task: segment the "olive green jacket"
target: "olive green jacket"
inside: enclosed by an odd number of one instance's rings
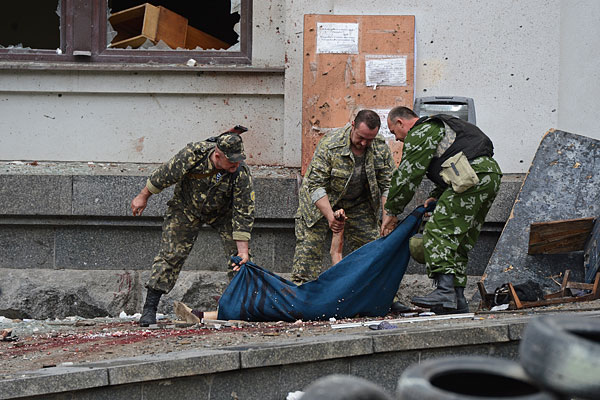
[[[199,218],[207,224],[211,224],[219,218],[231,212],[233,235],[233,240],[249,240],[254,221],[255,197],[251,175],[248,166],[242,163],[236,172],[232,173],[216,170],[209,158],[216,144],[200,140],[200,142],[190,143],[185,147],[170,160],[157,168],[148,179],[146,186],[151,193],[155,194],[176,183],[172,200],[182,204],[184,211],[192,217]]]
[[[345,193],[354,169],[354,156],[350,148],[350,135],[352,127],[348,126],[326,134],[318,144],[313,157],[307,169],[299,194],[299,206],[295,217],[303,217],[307,226],[311,227],[324,216],[314,203],[325,195],[327,195],[332,208],[341,200]],[[365,170],[367,177],[369,192],[369,197],[375,217],[378,219],[382,196],[386,196],[390,185],[391,175],[395,166],[389,147],[382,136],[378,135],[365,152]]]

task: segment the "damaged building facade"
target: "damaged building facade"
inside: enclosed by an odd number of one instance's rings
[[[236,124],[246,125],[245,148],[256,182],[257,217],[251,245],[255,262],[278,273],[290,273],[294,244],[293,219],[302,167],[304,130],[342,108],[348,118],[367,103],[358,98],[341,97],[318,105],[321,114],[305,116],[304,92],[312,65],[306,65],[307,33],[304,26],[307,15],[342,16],[414,16],[413,50],[408,56],[408,81],[413,97],[456,95],[474,98],[478,125],[494,140],[496,157],[505,173],[500,196],[488,218],[469,273],[481,275],[544,133],[551,127],[600,139],[592,112],[598,108],[600,87],[598,47],[600,4],[592,0],[474,1],[379,1],[235,0],[210,3],[179,1],[60,0],[56,3],[41,1],[11,4],[0,30],[0,242],[5,254],[0,260],[0,315],[15,318],[116,315],[123,310],[130,314],[141,309],[143,287],[159,242],[162,217],[170,191],[152,198],[143,218],[132,218],[129,205],[156,164],[165,161],[186,144],[224,131]],[[226,283],[222,251],[215,232],[203,229],[171,297],[201,307],[210,307]],[[369,34],[383,36],[404,33],[369,25]],[[379,108],[413,104],[400,95]],[[370,96],[377,96],[383,88],[376,85],[367,89]],[[420,265],[412,264],[408,273],[424,273]],[[356,85],[352,79],[339,82],[340,87]],[[377,39],[370,39],[371,50],[378,47]],[[320,128],[335,128],[320,122]]]

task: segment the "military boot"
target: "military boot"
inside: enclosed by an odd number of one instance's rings
[[[464,295],[464,287],[455,287],[456,300],[457,302],[456,313],[468,313],[469,311],[468,303]]]
[[[440,305],[438,305],[431,307],[431,311],[438,315],[455,314],[461,314],[469,312],[468,304],[464,295],[464,287],[455,287],[454,290],[455,290],[457,307],[455,308],[446,308]]]
[[[426,308],[437,308],[439,307],[456,310],[457,306],[457,297],[454,286],[454,274],[438,274],[440,273],[434,275],[434,281],[437,287],[434,291],[425,296],[416,296],[411,299],[412,303],[418,306]]]
[[[142,327],[148,327],[149,325],[156,324],[156,314],[159,302],[163,292],[149,288],[148,287],[144,306],[143,307],[142,316],[140,317],[139,324]]]

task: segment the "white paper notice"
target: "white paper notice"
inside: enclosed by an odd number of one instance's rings
[[[380,117],[381,125],[379,130],[379,134],[380,134],[387,140],[391,139],[395,141],[395,137],[390,131],[387,124],[387,117],[391,109],[374,109],[373,111],[377,113]]]
[[[365,62],[366,86],[406,86],[406,66],[407,60],[406,56],[386,55],[365,55]]]
[[[358,54],[358,23],[317,23],[317,53],[341,53]]]

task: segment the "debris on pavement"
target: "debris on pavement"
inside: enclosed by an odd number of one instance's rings
[[[377,325],[369,325],[369,328],[373,330],[379,330],[396,329],[399,327],[386,321],[383,321]]]
[[[542,289],[535,288],[537,284],[534,282],[528,286],[529,290],[519,290],[519,285],[514,285],[510,282],[501,286],[493,293],[487,293],[484,285],[481,280],[478,285],[481,298],[480,309],[492,309],[502,303],[506,303],[508,308],[513,309],[518,309],[545,306],[553,304],[558,304],[589,301],[600,299],[600,273],[597,273],[593,283],[588,283],[574,282],[570,280],[571,274],[571,270],[566,270],[564,274],[563,279],[559,291],[544,295],[540,295],[531,292],[537,291]],[[500,296],[504,298],[500,301],[498,300]],[[533,285],[536,290],[531,289]],[[577,292],[572,289],[580,290]],[[529,298],[526,296],[534,296]]]
[[[16,336],[12,336],[12,329],[4,329],[0,331],[0,341],[14,341],[18,340]]]
[[[600,300],[588,302],[571,303],[541,307],[534,309],[510,310],[493,312],[487,311],[474,314],[440,315],[432,317],[390,314],[383,318],[370,318],[360,317],[337,320],[333,323],[329,321],[310,321],[282,322],[207,321],[203,324],[179,326],[175,315],[169,314],[153,329],[141,328],[135,320],[124,318],[96,318],[70,317],[60,320],[22,320],[0,317],[0,330],[11,329],[11,337],[18,337],[18,341],[0,341],[0,379],[15,372],[41,369],[45,366],[81,363],[190,350],[215,349],[233,346],[300,340],[310,337],[359,333],[369,329],[369,325],[379,325],[382,321],[398,326],[397,330],[419,327],[459,326],[472,320],[496,322],[500,319],[549,312],[566,312],[600,310]]]

